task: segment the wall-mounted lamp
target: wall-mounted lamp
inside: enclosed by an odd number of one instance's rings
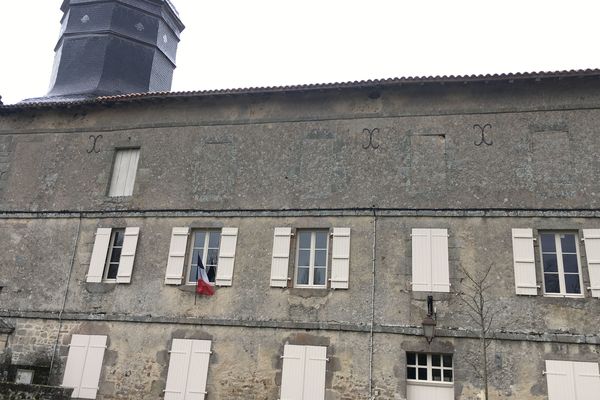
[[[434,319],[433,302],[433,296],[428,296],[427,300],[428,312],[427,316],[423,319],[422,323],[423,329],[423,333],[428,343],[430,344],[435,336],[436,319]]]

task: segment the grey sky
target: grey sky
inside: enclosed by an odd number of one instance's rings
[[[513,0],[496,1],[474,0],[420,0],[416,1],[392,0],[173,0],[186,27],[179,48],[173,90],[190,90],[313,83],[410,76],[491,73],[571,69],[600,67],[600,53],[596,50],[600,27],[597,21],[600,5],[593,1]],[[53,58],[53,48],[58,38],[61,0],[2,0],[0,31],[4,39],[2,59],[0,63],[0,93],[5,103],[14,103],[24,98],[44,95],[47,91]]]

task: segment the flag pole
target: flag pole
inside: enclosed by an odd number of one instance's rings
[[[200,268],[198,264],[197,267],[197,272],[196,281],[196,285],[198,284],[197,280],[199,279]],[[194,290],[195,292],[194,305],[196,305],[197,301],[197,286]]]

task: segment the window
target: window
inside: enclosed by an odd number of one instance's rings
[[[21,369],[17,369],[15,380],[16,385],[17,384],[32,384],[34,375],[34,371],[33,370]]]
[[[95,335],[72,335],[62,386],[74,389],[72,397],[86,399],[95,399],[97,394],[107,340],[107,336]]]
[[[173,339],[172,345],[170,353],[170,358],[164,400],[204,400],[206,393],[206,385],[211,347],[211,341],[204,340]]]
[[[219,258],[219,252],[221,233],[219,230],[193,230],[191,235],[191,241],[189,255],[187,277],[186,284],[196,284],[198,280],[198,259],[201,259],[204,266],[210,282],[214,283],[216,277]]]
[[[132,196],[137,171],[140,149],[117,149],[113,169],[109,193],[110,197]]]
[[[412,229],[412,291],[439,292],[450,292],[449,269],[448,246],[448,233],[447,229]]]
[[[288,400],[324,400],[325,394],[326,362],[329,361],[327,357],[327,347],[321,346],[311,346],[285,345],[284,349],[282,370],[281,393],[280,398]]]
[[[570,295],[582,295],[582,281],[581,270],[579,260],[579,252],[576,233],[540,232],[540,247],[544,286],[544,292],[547,294]]]
[[[561,361],[547,360],[544,374],[547,380],[548,396],[548,400],[587,400],[596,399],[600,390],[600,376],[598,362],[583,362]]]
[[[414,353],[409,352],[407,355],[407,379],[410,380],[436,382],[453,382],[453,374],[452,355],[444,354],[436,354]]]
[[[327,281],[327,264],[329,235],[328,231],[322,230],[298,230],[297,251],[296,274],[295,286],[300,287],[304,286],[311,287],[326,287]]]
[[[96,232],[95,240],[86,281],[94,283],[105,282],[130,283],[132,274],[139,233],[139,227],[128,227],[126,228],[98,228]]]

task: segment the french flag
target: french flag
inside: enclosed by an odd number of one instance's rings
[[[197,276],[198,280],[197,282],[196,293],[202,295],[210,296],[214,295],[214,287],[211,285],[207,275],[206,270],[203,264],[201,259],[200,254],[198,254],[197,263],[198,272]]]

